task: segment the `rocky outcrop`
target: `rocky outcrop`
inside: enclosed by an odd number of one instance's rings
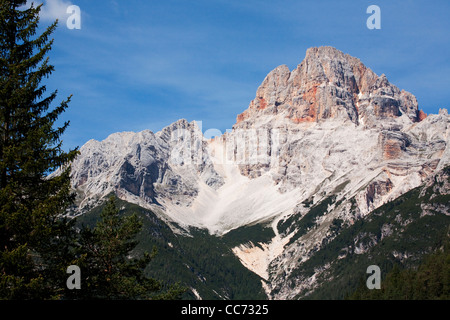
[[[78,193],[80,210],[94,204],[99,200],[111,193],[115,193],[121,198],[144,206],[159,205],[159,197],[187,207],[198,194],[198,181],[202,182],[214,189],[220,187],[223,182],[222,178],[215,170],[206,150],[206,143],[201,139],[202,134],[195,122],[189,123],[183,119],[174,123],[155,134],[148,130],[137,133],[127,132],[113,134],[103,141],[91,140],[80,149],[80,155],[72,165],[72,186]]]
[[[385,75],[378,76],[358,59],[350,56],[332,47],[308,48],[305,59],[292,72],[284,65],[278,67],[269,73],[256,92],[256,98],[250,102],[249,108],[237,116],[237,127],[243,127],[242,122],[246,121],[253,122],[260,117],[282,114],[293,123],[316,122],[332,118],[338,118],[350,121],[358,125],[362,123],[369,127],[376,127],[380,120],[387,118],[395,118],[405,114],[413,123],[423,120],[426,116],[418,107],[417,100],[413,95],[390,84]]]
[[[125,200],[157,210],[181,225],[195,225],[219,234],[243,225],[299,213],[293,208],[307,200],[315,204],[330,196],[335,196],[340,209],[335,214],[347,221],[369,214],[373,209],[419,185],[429,176],[449,162],[450,156],[449,140],[450,118],[444,108],[438,115],[426,115],[419,109],[416,98],[411,94],[389,83],[385,75],[378,76],[358,59],[331,47],[309,48],[304,59],[292,72],[283,64],[269,73],[259,87],[247,110],[240,114],[232,130],[212,140],[203,139],[202,132],[195,122],[180,120],[155,133],[149,131],[117,133],[102,141],[91,140],[80,149],[81,154],[73,164],[72,186],[79,193],[79,209],[94,204],[112,191]]]
[[[111,192],[123,199],[151,209],[166,221],[176,222],[177,228],[200,227],[219,235],[240,227],[260,223],[269,224],[276,236],[267,244],[237,246],[233,251],[246,267],[263,277],[268,295],[274,298],[293,298],[297,292],[291,288],[314,288],[316,277],[326,272],[327,266],[321,266],[308,278],[294,277],[292,271],[334,237],[341,225],[351,225],[385,203],[428,181],[432,181],[438,194],[449,194],[448,166],[450,162],[450,116],[445,108],[436,115],[427,115],[418,108],[417,100],[412,94],[398,88],[389,82],[385,75],[378,76],[358,59],[330,47],[309,48],[304,59],[292,72],[283,64],[269,73],[259,87],[247,110],[240,114],[232,130],[219,137],[206,141],[196,123],[180,120],[155,133],[149,131],[116,133],[101,141],[91,140],[80,149],[80,156],[72,163],[72,187],[78,193],[77,213],[81,213],[96,205]],[[448,214],[448,206],[423,206],[423,215],[439,212]],[[371,241],[355,248],[361,254],[369,248]],[[382,233],[386,238],[392,231],[387,224]],[[284,283],[288,276],[291,284]]]

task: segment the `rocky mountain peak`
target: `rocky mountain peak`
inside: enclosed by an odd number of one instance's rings
[[[359,60],[332,47],[309,48],[304,59],[292,72],[286,65],[281,65],[270,72],[257,90],[255,99],[250,102],[249,108],[237,116],[236,127],[248,127],[250,123],[256,122],[258,118],[277,115],[293,123],[318,122],[328,119],[340,119],[344,121],[350,121],[358,125],[362,124],[368,127],[377,127],[379,122],[387,118],[395,118],[406,115],[412,123],[423,120],[426,116],[418,107],[417,99],[410,93],[399,89],[390,83],[385,75],[378,76]]]
[[[249,108],[239,115],[232,130],[214,139],[206,140],[196,122],[180,119],[156,133],[149,131],[116,133],[101,141],[91,140],[80,149],[81,153],[72,165],[72,185],[79,195],[78,212],[95,205],[108,194],[115,193],[122,199],[156,211],[180,225],[201,227],[220,234],[241,226],[273,218],[280,219],[289,214],[303,213],[300,203],[315,203],[326,197],[335,196],[345,208],[335,214],[345,221],[368,214],[371,210],[417,186],[436,170],[449,163],[450,118],[445,108],[437,115],[426,115],[419,110],[416,98],[411,94],[392,85],[384,74],[378,76],[358,59],[331,47],[308,48],[303,61],[292,71],[285,65],[280,65],[268,74],[257,90],[255,99],[250,102]]]
[[[150,131],[114,133],[102,141],[91,140],[80,149],[80,154],[72,164],[72,186],[79,198],[73,214],[82,214],[98,206],[109,194],[114,193],[121,199],[148,209],[177,233],[194,235],[192,227],[206,229],[212,234],[225,236],[234,229],[243,242],[232,249],[242,264],[265,280],[264,288],[270,298],[294,298],[304,291],[311,291],[320,277],[326,273],[331,264],[323,265],[299,277],[299,267],[337,237],[341,228],[360,225],[356,221],[368,218],[382,205],[426,183],[421,193],[435,197],[436,203],[421,204],[422,215],[448,214],[448,206],[443,204],[449,193],[450,135],[450,117],[446,109],[441,109],[437,115],[427,115],[419,110],[417,100],[413,95],[392,85],[384,74],[378,76],[358,59],[331,47],[308,48],[303,61],[292,71],[285,65],[280,65],[269,73],[259,87],[247,110],[239,115],[233,129],[214,139],[205,139],[197,123],[181,119],[154,133]],[[369,250],[373,239],[364,232],[337,248],[335,261],[342,261],[350,252],[360,256]],[[380,235],[387,237],[392,233],[394,222],[393,218],[390,224],[380,225]],[[408,218],[403,219],[395,212],[395,224],[403,228]]]

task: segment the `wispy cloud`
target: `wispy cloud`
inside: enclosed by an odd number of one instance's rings
[[[66,20],[69,15],[67,12],[67,8],[73,4],[69,1],[63,0],[51,0],[41,1],[27,0],[27,7],[31,6],[33,2],[35,6],[43,4],[42,9],[41,7],[40,17],[42,21],[55,21],[56,19],[61,20]]]
[[[204,129],[215,128],[226,129],[233,125],[236,115],[245,110],[267,73],[280,64],[287,64],[292,70],[301,62],[308,46],[331,45],[359,59],[378,74],[385,73],[392,83],[415,94],[422,105],[441,105],[448,100],[448,72],[449,40],[444,35],[449,29],[449,20],[444,18],[449,4],[430,7],[422,0],[419,5],[406,8],[389,0],[377,0],[383,11],[383,29],[378,32],[371,32],[366,28],[367,8],[364,4],[357,5],[351,0],[300,3],[296,0],[283,0],[283,6],[273,2],[253,0],[140,1],[28,0],[29,4],[44,3],[40,19],[46,23],[59,19],[63,26],[69,15],[65,12],[72,3],[82,8],[83,29],[75,31],[64,28],[55,34],[56,39],[51,58],[56,70],[49,82],[49,88],[57,88],[61,97],[75,94],[65,117],[72,121],[67,138],[80,145],[91,138],[102,139],[114,131],[150,129],[154,131],[180,118],[203,121]]]

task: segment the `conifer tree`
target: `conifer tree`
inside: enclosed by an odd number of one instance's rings
[[[142,223],[136,214],[123,215],[115,205],[116,197],[111,197],[102,211],[100,217],[94,228],[83,227],[80,236],[80,265],[82,272],[82,289],[68,294],[69,298],[89,299],[177,299],[185,290],[177,285],[162,289],[162,283],[145,275],[145,269],[155,254],[155,249],[151,254],[146,252],[140,255],[133,251],[138,243],[136,237],[142,228]]]
[[[54,71],[47,55],[51,49],[53,41],[50,37],[57,25],[57,20],[37,36],[40,6],[25,8],[26,0],[0,0],[0,299],[41,299],[54,297],[57,284],[53,277],[55,269],[63,272],[64,259],[58,259],[59,248],[67,253],[69,247],[60,243],[66,238],[67,222],[61,216],[74,199],[70,191],[70,163],[78,153],[75,149],[65,153],[62,149],[61,136],[68,126],[68,121],[59,127],[55,127],[55,122],[68,106],[70,97],[55,107],[51,105],[57,95],[56,91],[46,95],[46,86],[41,83]],[[63,169],[59,175],[49,178],[48,174],[61,167]],[[46,260],[50,256],[54,257],[51,263]]]

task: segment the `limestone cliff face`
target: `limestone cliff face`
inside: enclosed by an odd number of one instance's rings
[[[418,104],[416,99],[413,95],[390,84],[385,75],[378,76],[358,59],[350,56],[332,47],[308,48],[305,59],[291,72],[286,65],[281,65],[270,72],[256,92],[256,98],[252,100],[247,110],[237,116],[237,127],[243,127],[242,121],[254,122],[258,117],[282,114],[293,123],[310,122],[317,122],[332,118],[338,118],[350,121],[358,125],[363,124],[367,127],[375,127],[380,120],[387,118],[396,118],[405,113],[413,123],[422,120],[427,116],[418,109]]]
[[[265,164],[244,163],[239,166],[242,174],[250,178],[259,177],[268,172],[283,192],[303,185],[311,186],[311,191],[317,193],[324,182],[331,178],[344,177],[349,171],[362,176],[377,172],[371,179],[375,179],[377,186],[387,186],[374,190],[368,181],[359,199],[364,212],[368,212],[390,197],[397,196],[425,178],[441,163],[449,160],[441,157],[448,146],[448,118],[444,110],[438,115],[432,115],[430,120],[418,107],[417,99],[411,93],[401,90],[387,80],[385,75],[378,76],[358,59],[331,47],[308,48],[304,59],[292,72],[283,64],[270,72],[257,90],[255,99],[250,102],[249,108],[237,117],[233,132],[245,132],[255,128],[265,129],[269,142],[265,146],[251,149],[247,154],[254,154],[263,151],[270,162]],[[234,134],[222,137],[228,146]],[[236,147],[234,154],[240,153]],[[259,134],[260,139],[265,135]]]
[[[298,288],[310,288],[309,279],[296,279],[296,287],[285,284],[285,280],[298,264],[307,260],[330,237],[332,222],[338,220],[350,225],[371,213],[374,209],[416,187],[450,164],[450,117],[446,108],[428,116],[419,109],[417,100],[413,95],[392,85],[384,75],[378,76],[359,60],[331,47],[308,48],[305,59],[292,72],[283,64],[270,72],[259,87],[247,110],[240,114],[232,130],[212,140],[205,140],[195,121],[180,120],[155,133],[149,131],[116,133],[101,141],[91,140],[80,149],[81,155],[72,163],[72,186],[78,195],[77,214],[97,205],[111,192],[123,199],[151,209],[166,221],[175,222],[177,231],[188,232],[190,226],[208,229],[212,233],[220,235],[239,227],[259,223],[270,224],[276,236],[268,243],[255,246],[250,243],[232,249],[244,265],[267,280],[266,287],[268,295],[275,298],[291,298],[298,293]],[[317,205],[321,212],[314,212],[314,228],[302,229],[300,221]],[[443,188],[448,189],[447,180],[437,177]],[[447,214],[449,208],[441,208]]]
[[[163,198],[173,203],[188,206],[199,193],[198,182],[204,183],[213,189],[218,187],[223,183],[223,179],[216,173],[206,150],[206,142],[202,138],[202,134],[195,122],[190,123],[185,120],[181,119],[155,134],[148,130],[137,133],[131,132],[114,133],[102,141],[91,140],[80,148],[80,155],[72,165],[72,186],[79,195],[79,209],[89,208],[110,193],[114,193],[121,198],[146,207],[160,204],[158,198]]]
[[[297,205],[305,201],[316,203],[332,195],[342,206],[334,215],[345,220],[351,220],[368,214],[375,208],[417,186],[437,170],[450,162],[450,117],[444,108],[438,115],[426,115],[420,111],[415,97],[391,84],[384,75],[378,76],[358,59],[331,47],[309,48],[304,59],[292,72],[283,64],[270,72],[259,87],[247,110],[240,114],[232,130],[212,140],[205,140],[197,123],[180,120],[155,133],[149,131],[116,133],[102,141],[90,141],[80,149],[81,154],[73,163],[72,185],[79,195],[79,209],[94,205],[112,191],[125,200],[160,211],[162,215],[182,225],[202,227],[219,234],[240,226],[268,219],[282,219],[285,215],[306,213]]]

